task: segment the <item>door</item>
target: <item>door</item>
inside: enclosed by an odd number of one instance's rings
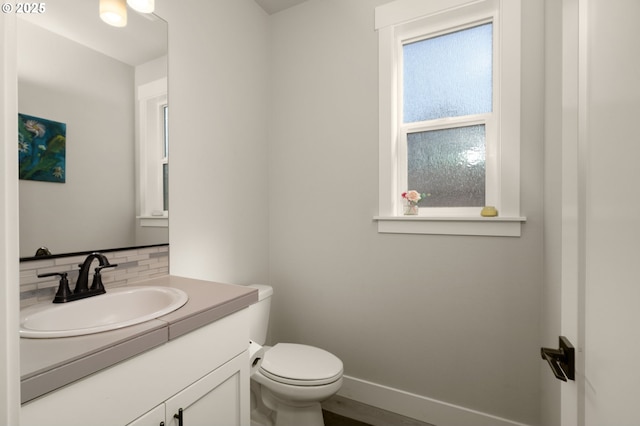
[[[577,53],[574,74],[568,73],[562,79],[567,91],[575,90],[577,95],[577,126],[573,129],[577,149],[564,151],[562,178],[575,179],[575,186],[563,195],[563,209],[575,202],[576,219],[567,230],[567,249],[563,248],[563,272],[562,333],[573,337],[577,350],[576,383],[562,384],[562,426],[584,425],[589,426],[640,426],[638,407],[640,396],[640,137],[637,124],[640,120],[640,50],[637,46],[640,35],[640,2],[636,0],[565,0],[563,23],[565,31],[577,23],[577,32],[564,38],[568,55]],[[563,146],[571,146],[572,131],[569,127],[563,137]]]

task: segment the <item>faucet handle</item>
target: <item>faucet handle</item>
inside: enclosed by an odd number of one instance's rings
[[[46,277],[55,276],[66,277],[68,273],[66,272],[49,272],[51,273],[47,273],[39,274],[37,276],[38,278],[42,278]]]
[[[95,268],[96,273],[97,272],[103,269],[108,268],[114,268],[118,266],[118,264],[113,264],[107,263],[103,265],[99,265],[99,266]],[[78,264],[79,267],[81,267],[84,265],[82,264]]]
[[[102,269],[110,268],[114,268],[118,266],[118,264],[107,264],[103,265],[99,265],[99,266],[95,268],[95,272],[97,273],[101,272]]]
[[[72,294],[71,290],[70,290],[67,276],[67,272],[52,272],[50,273],[39,274],[38,277],[41,278],[53,276],[60,276],[60,280],[58,289],[52,303],[62,303],[67,301]]]
[[[107,264],[105,265],[100,265],[94,269],[94,275],[92,284],[89,290],[96,291],[99,293],[105,293],[106,291],[102,282],[101,273],[102,269],[109,268],[113,268],[119,266],[116,264]]]

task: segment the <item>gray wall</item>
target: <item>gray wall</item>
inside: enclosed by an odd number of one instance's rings
[[[171,274],[236,283],[267,282],[274,286],[271,340],[313,344],[330,350],[344,360],[346,375],[532,425],[539,424],[540,394],[540,320],[543,274],[542,202],[543,176],[544,9],[542,0],[523,2],[522,208],[528,219],[520,238],[395,235],[378,234],[373,219],[378,206],[377,36],[373,29],[373,11],[382,0],[314,0],[269,17],[251,0],[223,0],[208,2],[190,0],[182,2],[158,2],[158,13],[169,21],[169,84],[171,108]]]
[[[378,211],[377,36],[373,29],[374,7],[386,1],[356,0],[313,0],[271,17],[272,64],[269,153],[270,179],[270,282],[275,288],[272,335],[274,341],[295,341],[320,346],[333,352],[344,361],[346,375],[528,424],[538,424],[540,365],[539,352],[542,275],[543,77],[544,10],[542,1],[523,1],[522,211],[528,218],[521,238],[471,237],[378,234],[372,218]]]
[[[171,111],[169,128],[171,173],[170,182],[170,226],[169,235],[171,247],[170,272],[177,275],[240,284],[268,281],[268,239],[267,124],[267,16],[253,0],[224,0],[208,1],[190,0],[157,2],[158,13],[169,22],[169,99]]]

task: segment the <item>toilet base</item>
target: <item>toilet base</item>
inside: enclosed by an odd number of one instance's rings
[[[265,416],[261,413],[252,412],[251,415],[251,426],[274,426],[274,424],[269,417]]]
[[[324,421],[320,402],[303,402],[283,401],[275,395],[268,389],[252,380],[251,383],[251,426],[324,426]]]
[[[316,403],[306,407],[291,407],[280,405],[276,413],[276,417],[275,426],[298,426],[302,425],[309,426],[324,426],[324,422],[320,403]]]
[[[264,405],[261,394],[261,385],[253,380],[250,381],[250,391],[251,411],[250,415],[251,421],[251,426],[274,426],[274,422],[273,419],[274,415],[273,411]]]

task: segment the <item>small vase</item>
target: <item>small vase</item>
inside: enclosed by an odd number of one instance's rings
[[[414,203],[408,202],[404,204],[404,215],[418,215],[419,207],[416,203]]]

